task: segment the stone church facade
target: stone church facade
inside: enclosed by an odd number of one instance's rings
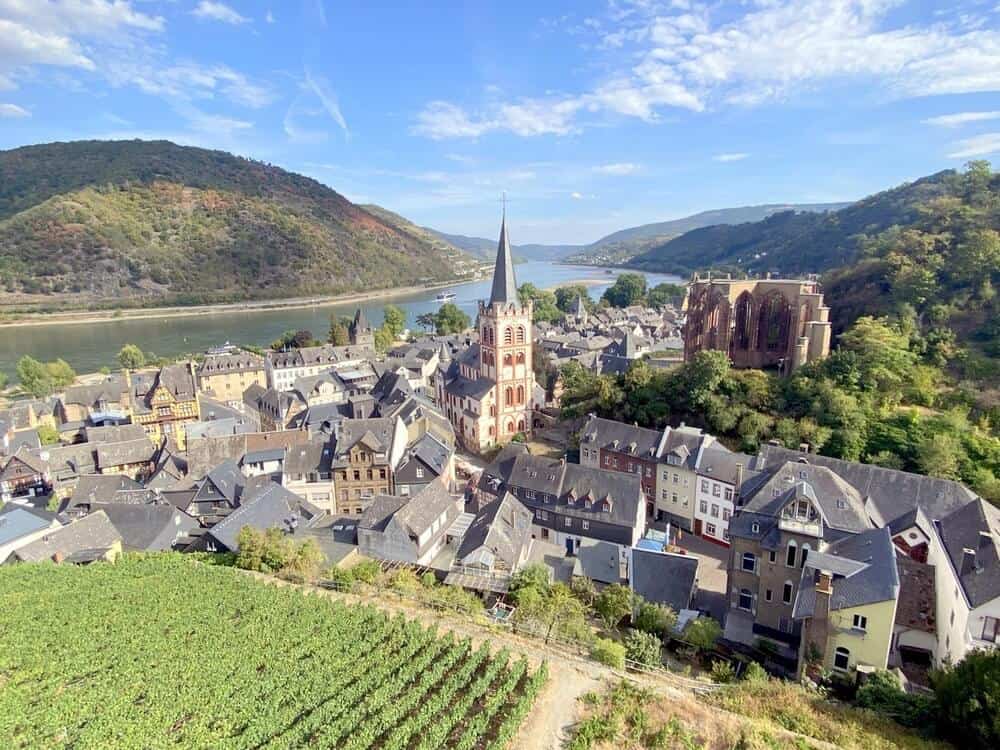
[[[687,319],[684,332],[685,361],[689,361],[697,351],[714,350],[726,352],[734,366],[740,368],[776,368],[785,375],[806,363],[825,357],[829,352],[831,333],[829,313],[817,280],[760,279],[756,280],[699,279],[696,275],[690,284],[686,301]]]
[[[504,216],[502,222],[490,298],[479,303],[477,324],[478,341],[452,359],[443,346],[436,383],[438,404],[453,426],[459,440],[467,449],[478,452],[509,442],[518,433],[528,434],[532,426],[532,401],[535,382],[532,367],[532,304],[519,301],[510,245]]]

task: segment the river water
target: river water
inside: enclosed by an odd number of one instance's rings
[[[93,372],[104,366],[116,368],[116,354],[125,343],[134,343],[147,352],[169,357],[196,352],[227,342],[265,346],[288,330],[310,330],[317,339],[326,340],[331,314],[351,316],[360,305],[374,326],[381,324],[384,304],[391,303],[405,310],[411,329],[420,330],[416,323],[417,315],[438,309],[436,294],[450,291],[456,294],[454,302],[475,321],[478,300],[489,297],[491,280],[487,279],[412,294],[374,298],[366,302],[345,304],[334,303],[294,309],[226,311],[171,318],[122,319],[104,322],[58,325],[0,327],[0,370],[14,378],[16,361],[25,354],[44,361],[63,358],[79,373]],[[592,298],[598,299],[621,271],[588,266],[563,265],[550,262],[532,261],[515,266],[518,283],[530,282],[543,289],[583,280],[600,282],[588,287]],[[682,283],[680,277],[646,273],[648,284],[653,285],[663,282]]]

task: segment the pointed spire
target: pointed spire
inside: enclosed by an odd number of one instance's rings
[[[370,328],[362,308],[358,307],[353,323],[355,331],[364,331]]]
[[[504,194],[504,201],[500,234],[489,304],[509,304],[518,302],[516,279],[514,273],[512,256],[506,226],[506,214],[505,209],[506,199]]]

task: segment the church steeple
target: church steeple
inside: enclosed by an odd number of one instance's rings
[[[517,287],[508,235],[506,227],[505,204],[504,204],[501,227],[490,298],[489,302],[490,306],[498,303],[504,305],[518,302]]]

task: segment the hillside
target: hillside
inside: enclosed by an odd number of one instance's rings
[[[269,165],[220,152],[180,146],[164,141],[90,141],[33,146],[0,152],[0,283],[8,304],[157,304],[329,294],[455,278],[471,260],[462,252],[362,208],[317,181]]]
[[[786,211],[773,214],[760,221],[698,228],[651,248],[627,262],[628,266],[643,270],[687,274],[693,271],[714,268],[735,267],[751,273],[774,271],[787,275],[824,271],[853,261],[858,257],[860,236],[876,234],[895,225],[906,225],[918,220],[921,205],[949,193],[954,170],[947,170],[868,197],[835,211],[820,213]]]

